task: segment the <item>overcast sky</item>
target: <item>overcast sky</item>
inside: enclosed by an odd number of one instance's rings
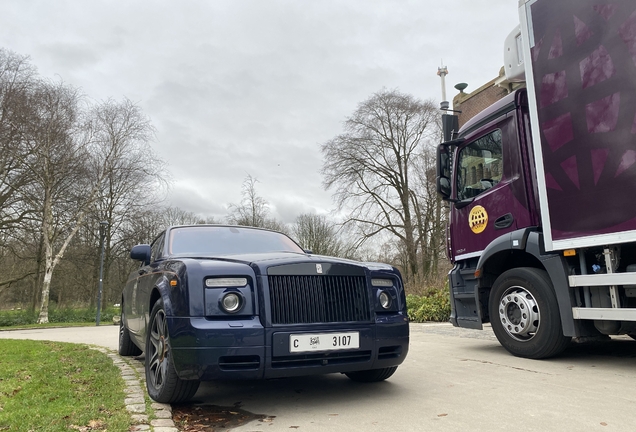
[[[173,182],[167,202],[185,210],[222,219],[229,203],[239,203],[242,183],[248,174],[258,179],[257,193],[269,202],[273,216],[291,223],[300,212],[326,213],[333,209],[331,193],[322,188],[320,144],[342,132],[342,121],[355,110],[358,104],[384,88],[395,89],[422,99],[441,100],[441,83],[436,71],[443,60],[449,71],[447,82],[448,99],[457,94],[452,85],[466,81],[469,93],[496,76],[503,63],[503,39],[517,24],[517,0],[378,1],[374,0],[279,0],[115,1],[81,0],[0,0],[0,39],[2,47],[30,57],[41,76],[73,84],[94,100],[129,98],[143,109],[157,130],[154,151],[166,162]]]

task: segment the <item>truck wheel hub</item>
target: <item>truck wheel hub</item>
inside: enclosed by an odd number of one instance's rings
[[[499,306],[499,317],[504,329],[515,339],[524,341],[532,339],[536,333],[539,325],[539,310],[536,301],[530,292],[519,286],[509,288],[502,297]]]

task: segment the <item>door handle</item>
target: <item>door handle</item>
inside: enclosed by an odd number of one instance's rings
[[[494,223],[494,228],[497,229],[504,229],[510,227],[513,223],[514,222],[514,218],[511,213],[508,213],[496,219]]]

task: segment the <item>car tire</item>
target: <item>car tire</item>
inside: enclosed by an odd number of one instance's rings
[[[130,333],[125,324],[125,319],[123,311],[123,303],[122,306],[122,312],[120,317],[119,330],[119,336],[118,353],[123,356],[137,356],[141,354],[142,350],[135,345],[130,336]]]
[[[179,403],[187,401],[193,397],[199,387],[200,381],[196,380],[182,380],[178,376],[174,366],[164,305],[161,299],[154,304],[150,316],[149,327],[146,333],[146,346],[145,363],[146,383],[149,396],[154,400],[161,403]]]
[[[515,268],[505,272],[498,277],[491,288],[489,303],[490,320],[494,332],[501,345],[512,354],[519,357],[534,359],[540,359],[552,357],[562,352],[572,339],[563,335],[560,314],[558,304],[552,283],[546,271],[534,268]]]
[[[397,369],[397,365],[392,367],[389,367],[380,369],[366,370],[362,371],[350,372],[344,374],[350,379],[357,382],[363,382],[367,383],[384,381],[394,374]]]

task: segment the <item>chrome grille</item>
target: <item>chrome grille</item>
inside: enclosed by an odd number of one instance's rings
[[[268,276],[272,324],[297,324],[320,323],[349,322],[362,322],[370,320],[369,296],[364,276],[322,276],[304,275],[285,276]]]

